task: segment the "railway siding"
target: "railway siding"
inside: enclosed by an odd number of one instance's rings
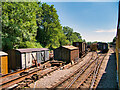
[[[54,86],[61,81],[62,81],[66,78],[72,73],[76,70],[81,66],[84,65],[85,61],[86,63],[91,54],[89,54],[91,53],[87,54],[79,64],[75,65],[72,67],[68,69],[60,70],[58,70],[54,72],[50,75],[44,76],[45,77],[39,80],[34,83],[30,84],[30,87],[33,88],[53,88],[53,86]],[[98,72],[99,73],[96,77],[98,78],[95,80],[95,84],[93,88],[96,88],[99,84],[99,83],[101,80],[102,76],[105,72],[107,65],[107,64],[110,59],[109,59],[111,55],[111,53],[115,52],[114,51],[110,49],[109,51],[102,62],[102,63]],[[95,53],[94,52],[93,59],[97,58],[96,57]],[[87,85],[88,88],[87,81],[85,85]],[[69,80],[68,78],[68,82],[71,82]],[[100,60],[102,59],[101,57]],[[83,88],[85,88],[84,86]]]
[[[114,53],[115,52],[111,49],[110,49],[106,57],[105,58],[105,59],[102,64],[100,69],[99,72],[100,73],[97,79],[97,85],[94,87],[99,88],[113,88],[113,89],[117,88],[117,76],[116,69],[117,71],[116,61]]]
[[[31,88],[64,88],[66,87],[67,89],[67,85],[70,85],[70,83],[72,80],[72,79],[76,78],[75,83],[69,88],[89,88],[91,84],[94,89],[95,88],[104,88],[103,81],[109,83],[108,81],[112,80],[111,82],[113,82],[117,81],[116,78],[116,77],[110,79],[108,76],[114,76],[111,74],[116,74],[114,73],[110,73],[108,72],[109,75],[105,76],[107,77],[103,77],[106,72],[106,68],[108,67],[109,60],[110,61],[112,60],[112,64],[115,64],[113,61],[115,62],[115,57],[111,58],[111,55],[112,57],[114,52],[111,48],[107,54],[102,54],[98,52],[99,53],[93,52],[89,52],[86,56],[81,59],[78,60],[78,63],[74,63],[74,65],[69,65],[69,64],[61,68],[57,67],[52,67],[44,69],[46,70],[41,70],[35,73],[35,74],[39,76],[37,80],[37,76],[33,77],[35,80],[33,80],[29,77],[30,75],[24,77],[24,80],[18,83],[18,88],[20,88],[26,86],[30,87]],[[91,80],[93,80],[93,73],[96,66],[97,68],[97,63],[101,63],[102,60],[102,64],[99,65],[100,67],[97,74],[96,75],[94,79],[95,79],[93,85],[91,83]],[[116,86],[114,83],[113,88],[117,88],[117,84],[116,82]],[[4,88],[7,86],[11,86],[6,84],[7,85],[2,87]],[[111,72],[112,69],[109,68],[109,71]],[[111,86],[113,85],[109,84],[105,86],[107,86],[111,85]],[[79,73],[82,73],[84,74],[80,74],[80,76],[79,77]],[[109,79],[110,80],[105,80],[105,78]],[[26,77],[29,79],[25,79]],[[112,66],[111,63],[110,65]],[[77,76],[78,78],[75,77]],[[13,84],[12,82],[11,85]],[[104,56],[104,60],[103,58]],[[112,65],[114,66],[116,65]],[[114,78],[115,80],[113,80]],[[83,81],[83,85],[82,83]],[[49,72],[51,73],[48,73]],[[80,83],[82,84],[79,84]]]
[[[92,53],[91,52],[87,54],[79,64],[75,65],[68,69],[60,70],[58,70],[54,72],[50,75],[46,76],[43,77],[45,78],[42,78],[34,83],[33,83],[29,85],[31,89],[32,88],[35,88],[33,87],[38,88],[49,88],[56,84],[57,83],[61,80],[68,76],[68,75],[72,73],[81,66],[88,60],[89,60],[89,57]]]

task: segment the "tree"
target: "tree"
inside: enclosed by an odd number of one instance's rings
[[[55,10],[54,5],[51,5],[51,6],[45,3],[43,3],[42,6],[41,5],[43,12],[42,10],[42,14],[41,18],[42,16],[42,22],[40,26],[38,23],[38,28],[39,26],[37,33],[37,38],[36,36],[37,41],[41,43],[43,47],[47,47],[51,49],[60,46],[60,42],[62,45],[64,40],[66,40],[61,38],[64,37],[65,37],[62,31],[62,27],[59,21],[56,9]],[[66,42],[67,44],[67,41]]]
[[[64,34],[62,30],[61,33],[59,35],[59,40],[60,46],[64,45],[68,45],[70,43],[68,39],[67,41],[67,38]]]
[[[68,41],[69,39],[70,43],[71,43],[73,39],[71,38],[73,37],[71,37],[73,33],[73,29],[67,26],[65,27],[64,25],[63,30],[63,31],[67,38]]]
[[[97,41],[93,41],[95,42],[91,42],[93,43],[97,43]]]
[[[62,28],[62,27],[59,20],[56,9],[55,10],[54,5],[49,5],[45,3],[35,2],[2,2],[2,32],[0,32],[0,33],[2,37],[2,41],[3,51],[6,51],[10,49],[23,48],[35,48],[46,47],[50,49],[56,48],[60,46],[61,45],[66,45],[73,42],[77,41],[81,42],[82,40],[81,36],[79,33],[75,32],[73,32],[73,29],[67,26]]]
[[[39,5],[38,6],[37,2],[2,2],[2,38],[3,50],[6,50],[14,48],[24,47],[28,46],[23,44],[28,44],[25,42],[28,42],[32,43],[36,42],[36,39],[35,38],[37,34],[37,27],[38,29],[36,22],[36,13],[38,13],[41,11],[38,11]],[[20,46],[21,45],[23,46]]]
[[[86,40],[84,39],[81,41],[86,42]]]
[[[63,31],[67,38],[67,41],[68,39],[71,44],[73,43],[71,42],[82,42],[82,39],[80,33],[74,32],[73,33],[73,29],[67,26],[64,26],[63,29]]]
[[[93,43],[91,42],[87,42],[87,45],[91,45]]]
[[[79,38],[77,39],[82,39],[81,35],[79,34],[81,33],[74,32],[74,34]]]
[[[117,42],[116,41],[116,37],[113,38],[113,43]]]

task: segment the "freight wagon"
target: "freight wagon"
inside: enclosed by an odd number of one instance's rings
[[[82,50],[82,51],[84,54],[87,50],[87,45],[84,41],[82,44],[83,49]]]
[[[108,44],[106,43],[99,43],[98,46],[99,49],[97,50],[99,50],[103,53],[106,53],[108,50]]]
[[[58,48],[54,49],[54,59],[56,60],[65,61],[67,63],[72,62],[73,60],[73,62],[79,58],[79,48],[78,47],[70,46],[61,46]]]
[[[98,48],[97,47],[97,43],[92,43],[90,46],[90,50],[92,51],[96,51]]]
[[[8,60],[9,66],[8,64],[9,70],[9,71],[12,70],[23,69],[28,68],[36,64],[36,63],[39,64],[48,60],[49,60],[49,49],[45,48],[28,48],[26,49],[21,49],[9,50],[8,53]]]
[[[8,72],[8,54],[4,52],[0,51],[0,74],[7,74]]]
[[[98,42],[97,44],[98,48],[98,50],[101,50],[102,46],[102,42]]]
[[[89,53],[90,49],[90,45],[87,45],[87,50]]]
[[[81,57],[84,53],[85,55],[85,53],[87,50],[87,46],[85,42],[73,42],[73,46],[80,48],[79,49],[79,57]]]

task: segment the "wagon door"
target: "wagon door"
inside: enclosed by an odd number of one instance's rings
[[[31,67],[30,58],[30,53],[26,53],[26,68]]]
[[[36,54],[37,59],[37,63],[41,63],[41,52],[37,52],[37,56]]]
[[[38,53],[36,52],[32,52],[33,58],[34,56],[33,61],[35,59],[36,61],[37,57],[36,54]]]
[[[2,56],[1,59],[1,73],[3,74],[7,74],[8,72],[8,60],[7,56]]]
[[[45,51],[45,61],[49,60],[49,51]]]
[[[21,53],[21,58],[22,56],[21,61],[22,65],[22,69],[24,69],[26,65],[26,54],[24,52],[22,55]]]
[[[105,51],[106,47],[105,44],[103,44],[103,48]]]
[[[31,54],[33,53],[30,53],[30,66],[32,66],[32,55]]]
[[[83,53],[85,48],[84,43],[82,43],[82,53]]]
[[[41,53],[41,62],[44,62],[45,60],[45,54],[43,50]]]

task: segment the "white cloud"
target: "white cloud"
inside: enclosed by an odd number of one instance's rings
[[[95,32],[99,33],[106,32],[117,32],[117,29],[113,29],[109,30],[97,30],[93,32]]]

